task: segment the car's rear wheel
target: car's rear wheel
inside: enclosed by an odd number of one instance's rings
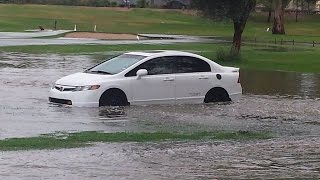
[[[230,97],[229,96],[229,95],[225,89],[221,88],[214,88],[209,91],[208,92],[205,97],[204,101],[205,103],[216,102],[222,102],[231,101]]]
[[[110,89],[106,91],[101,95],[99,102],[99,106],[125,106],[129,105],[127,98],[124,92],[119,89]]]

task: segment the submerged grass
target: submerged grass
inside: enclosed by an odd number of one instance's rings
[[[0,47],[0,51],[11,52],[34,53],[40,53],[44,54],[48,53],[61,54],[92,54],[100,60],[104,60],[107,56],[106,54],[123,52],[128,51],[161,50],[176,50],[192,52],[202,55],[223,65],[232,66],[249,69],[268,70],[293,71],[298,72],[305,72],[320,73],[320,63],[319,59],[320,53],[320,47],[306,47],[278,45],[246,44],[241,48],[241,61],[219,60],[217,59],[217,55],[221,49],[229,53],[230,45],[226,44],[202,43],[178,43],[176,44],[154,44],[156,45],[146,44],[120,45],[63,45],[31,46]]]
[[[111,143],[118,142],[151,142],[174,141],[191,141],[204,140],[208,141],[213,140],[235,140],[239,141],[246,140],[263,139],[267,139],[272,137],[269,133],[253,132],[246,131],[230,132],[225,131],[213,132],[203,132],[185,133],[163,132],[156,132],[152,133],[146,132],[142,132],[138,133],[130,132],[104,133],[105,132],[88,131],[90,132],[82,132],[59,135],[52,134],[48,135],[43,135],[38,137],[18,138],[12,138],[8,139],[0,140],[0,151],[7,151],[45,149],[58,149],[71,148],[84,147],[92,145],[92,143],[101,142],[107,142]]]

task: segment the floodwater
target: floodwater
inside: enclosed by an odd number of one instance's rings
[[[0,161],[0,178],[13,179],[197,179],[230,178],[240,179],[257,178],[320,178],[320,75],[282,72],[255,71],[241,70],[241,79],[243,86],[244,94],[239,102],[214,104],[134,106],[122,108],[75,108],[53,105],[47,102],[49,88],[58,78],[82,70],[98,62],[89,55],[57,55],[53,54],[35,55],[16,53],[0,53],[0,139],[12,137],[35,136],[46,133],[102,130],[107,132],[126,131],[178,131],[231,130],[265,131],[275,133],[276,139],[241,142],[228,141],[224,142],[179,142],[149,143],[124,143],[98,144],[92,147],[62,150],[28,151],[14,152],[1,152]]]

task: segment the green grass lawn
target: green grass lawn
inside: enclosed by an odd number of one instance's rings
[[[153,33],[176,34],[202,35],[221,36],[227,38],[231,38],[233,34],[233,25],[231,21],[227,22],[216,22],[194,15],[196,13],[188,13],[180,11],[148,9],[120,9],[85,7],[64,6],[42,5],[24,5],[0,4],[0,31],[23,31],[27,29],[35,29],[40,25],[48,29],[52,29],[54,25],[54,21],[57,20],[58,29],[73,29],[76,23],[79,31],[93,31],[94,25],[97,25],[97,30],[101,32],[122,33]],[[275,38],[287,40],[303,41],[312,42],[313,40],[320,43],[320,15],[301,15],[299,22],[295,22],[294,15],[286,14],[286,35],[279,36],[270,34],[272,32],[266,32],[266,27],[272,27],[272,23],[266,23],[266,14],[260,13],[252,13],[244,33],[244,40],[252,40],[256,38],[259,41],[267,41],[274,40]]]
[[[76,23],[78,31],[93,31],[94,25],[97,25],[97,30],[102,32],[125,33],[156,33],[179,34],[208,34],[206,26],[213,23],[197,16],[186,15],[176,11],[166,10],[162,11],[146,9],[133,9],[127,10],[126,8],[120,9],[101,8],[83,7],[60,6],[44,5],[0,5],[0,31],[22,31],[26,29],[34,29],[41,25],[46,28],[53,28],[54,24],[54,20],[57,20],[57,25],[59,29],[73,29]]]
[[[54,25],[54,21],[58,20],[58,29],[72,29],[76,23],[79,31],[92,31],[96,24],[99,32],[122,33],[153,33],[178,34],[221,36],[226,39],[231,39],[233,34],[233,26],[231,22],[214,22],[191,13],[171,10],[143,9],[100,8],[88,7],[57,6],[47,5],[22,5],[0,4],[0,31],[23,31],[27,29],[35,29],[40,25],[46,28],[52,29]],[[225,65],[230,65],[253,69],[293,71],[304,72],[320,72],[320,63],[319,58],[320,53],[319,44],[314,48],[309,45],[304,45],[300,44],[272,47],[271,44],[276,40],[278,44],[281,40],[285,41],[306,42],[311,43],[315,41],[320,44],[320,15],[304,15],[299,17],[299,21],[295,22],[295,16],[286,14],[286,35],[272,35],[271,32],[266,32],[267,27],[272,27],[272,24],[266,22],[267,16],[262,13],[252,13],[242,38],[247,42],[257,40],[259,45],[251,45],[247,43],[242,49],[242,62],[219,62]],[[159,49],[180,50],[196,52],[215,60],[216,52],[222,49],[228,49],[230,45],[222,45],[198,43],[186,44],[158,45],[117,45],[113,46],[97,45],[68,45],[32,46],[8,47],[0,47],[0,51],[35,53],[74,53],[78,54],[91,53],[103,53],[111,51],[121,51],[144,50]]]

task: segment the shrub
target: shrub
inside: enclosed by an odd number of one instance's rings
[[[216,59],[219,61],[227,62],[234,61],[240,61],[241,59],[241,55],[238,54],[233,51],[223,49],[219,49],[216,53]]]
[[[142,8],[144,8],[148,6],[148,2],[145,0],[138,0],[137,3],[137,7]]]
[[[110,5],[112,7],[117,7],[118,6],[117,2],[111,2]]]

